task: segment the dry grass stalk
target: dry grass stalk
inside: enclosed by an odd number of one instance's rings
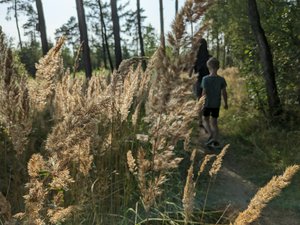
[[[138,153],[138,159],[137,157],[138,167],[138,176],[137,174],[138,183],[142,197],[143,204],[146,211],[149,211],[150,207],[155,203],[155,199],[161,194],[161,191],[155,191],[160,189],[158,188],[160,187],[154,187],[155,183],[152,182],[152,180],[148,181],[146,176],[148,171],[151,169],[151,164],[149,160],[145,159],[146,155],[145,151],[141,148]]]
[[[30,196],[27,197],[26,208],[30,207],[32,202],[44,209],[42,212],[48,211],[48,216],[53,215],[45,222],[54,223],[66,220],[73,213],[72,210],[78,210],[78,207],[72,206],[66,206],[62,204],[64,197],[60,195],[60,190],[68,191],[74,181],[70,172],[71,168],[85,176],[89,174],[93,157],[91,149],[98,145],[98,125],[99,121],[103,121],[104,126],[111,127],[111,123],[121,122],[127,119],[128,115],[128,110],[132,103],[138,89],[141,74],[139,66],[136,70],[129,68],[128,73],[124,78],[116,73],[113,75],[112,82],[108,83],[100,76],[94,77],[88,82],[79,78],[71,78],[68,72],[61,81],[56,82],[54,90],[54,104],[56,123],[48,136],[45,147],[49,154],[48,160],[46,160],[48,180],[41,183],[45,190],[51,190],[52,196],[46,193],[44,198],[39,203],[35,202]],[[107,129],[103,136],[108,138],[110,143],[114,142],[114,135],[110,129]],[[25,215],[32,221],[40,215],[40,211],[35,215],[31,215],[27,209]],[[155,183],[150,185],[155,192],[159,192],[153,185],[160,185],[162,181],[160,180]],[[46,201],[55,202],[55,207],[49,208],[49,205],[42,203]],[[112,145],[108,143],[108,147],[104,142],[102,147],[108,150]],[[79,197],[83,191],[77,194],[79,202],[83,200]],[[32,177],[29,183],[35,182],[34,177]],[[122,118],[119,120],[118,114],[122,114]],[[32,187],[28,184],[29,193]],[[146,197],[145,202],[150,200]],[[77,177],[76,182],[80,182]],[[149,191],[148,196],[152,196]]]
[[[154,181],[165,176],[165,171],[176,168],[182,159],[176,157],[173,151],[178,141],[182,139],[186,141],[184,149],[188,149],[188,144],[191,124],[197,116],[203,104],[203,100],[200,101],[190,100],[193,95],[190,88],[195,81],[195,78],[182,78],[181,73],[187,68],[192,67],[191,59],[195,58],[195,53],[194,49],[183,54],[184,50],[191,40],[186,34],[185,25],[188,12],[196,16],[200,11],[194,11],[196,2],[191,4],[187,2],[177,17],[172,27],[172,31],[169,35],[169,39],[170,47],[174,49],[172,55],[167,55],[163,49],[159,48],[153,56],[151,60],[153,67],[153,75],[149,79],[149,92],[146,104],[147,116],[143,119],[150,124],[148,135],[152,147],[151,151],[146,154],[144,150],[139,152],[138,161],[138,179],[142,197],[149,196],[153,197],[152,201],[148,200],[145,208],[149,211],[149,204],[154,202],[154,195],[146,194],[148,190],[152,190],[151,185],[146,184],[158,183]],[[157,173],[151,177],[147,176],[145,168],[153,170]],[[146,70],[146,75],[150,72]]]
[[[62,191],[68,191],[70,186],[74,181],[70,175],[69,170],[62,165],[63,162],[58,159],[54,157],[50,158],[47,162],[40,154],[34,154],[28,163],[28,170],[30,177],[30,179],[26,186],[28,189],[28,194],[24,195],[26,209],[25,213],[18,214],[14,217],[21,219],[26,223],[35,225],[53,223],[52,221],[56,221],[55,223],[59,222],[58,218],[63,221],[68,218],[61,215],[69,216],[71,212],[67,214],[73,206],[72,207],[68,207],[64,210],[62,207],[63,203],[63,198]],[[48,212],[48,218],[45,213],[46,208]],[[49,215],[49,210],[54,213],[50,214]],[[49,201],[51,198],[51,195],[53,200]]]
[[[154,162],[153,167],[152,169],[157,172],[170,170],[173,169],[177,168],[179,164],[182,160],[183,158],[176,157],[173,151],[173,147],[172,147],[168,149],[170,150],[165,150],[159,153],[155,154],[154,155],[153,164]]]
[[[228,143],[227,145],[223,147],[223,148],[219,155],[218,153],[216,160],[213,163],[211,168],[209,172],[209,175],[212,177],[216,175],[219,171],[221,167],[223,158],[225,155],[230,145]]]
[[[188,0],[177,14],[175,19],[172,24],[172,32],[168,33],[168,41],[171,45],[175,53],[182,55],[180,58],[177,58],[177,69],[189,69],[193,67],[200,44],[199,40],[201,39],[203,33],[207,28],[207,24],[204,24],[200,29],[196,30],[195,34],[191,37],[189,35],[186,31],[187,23],[197,23],[204,14],[214,2],[214,0]],[[192,51],[186,52],[186,49],[191,47]]]
[[[205,168],[207,164],[215,155],[205,155],[203,162],[202,162],[198,171],[198,177],[203,173]]]
[[[164,152],[165,155],[161,156],[155,155],[152,164],[151,161],[146,159],[146,153],[144,149],[140,148],[138,152],[137,161],[137,165],[130,150],[127,154],[127,161],[129,169],[137,178],[143,204],[146,211],[149,211],[154,204],[156,199],[162,194],[163,190],[161,187],[164,182],[166,181],[166,177],[165,172],[171,168],[175,168],[179,165],[177,164],[183,159],[177,158],[174,159],[173,152],[169,151],[170,152]],[[152,176],[154,171],[158,172],[158,176]]]
[[[57,83],[55,87],[55,95],[53,103],[55,109],[55,113],[54,118],[58,121],[62,119],[67,115],[74,111],[77,106],[83,104],[82,101],[84,101],[84,79],[76,78],[78,79],[73,79],[71,76],[69,71],[68,70],[62,79],[62,81]]]
[[[66,208],[59,207],[54,210],[52,209],[48,209],[47,214],[47,216],[51,219],[49,220],[51,224],[55,224],[60,223],[65,221],[67,217],[68,218],[71,217],[72,214],[77,211],[77,208],[74,206],[70,206]]]
[[[119,98],[123,101],[121,101],[121,105],[119,106],[121,115],[121,121],[125,121],[127,119],[129,112],[129,110],[133,102],[133,99],[136,94],[138,90],[140,78],[140,74],[142,74],[142,69],[140,65],[139,65],[137,69],[133,72],[128,73],[124,81],[123,86],[124,90],[122,94],[124,94],[124,96]]]
[[[28,188],[28,192],[29,193],[24,196],[26,208],[26,212],[21,219],[25,219],[26,222],[33,225],[46,224],[43,217],[42,213],[44,208],[45,201],[48,193],[48,191],[45,187],[42,181],[36,178],[31,178],[29,182],[29,183],[26,184],[26,188]]]
[[[139,102],[136,107],[133,114],[132,115],[132,123],[134,127],[136,127],[138,123],[138,119],[140,115],[139,116],[141,107],[141,102]]]
[[[274,176],[264,187],[260,189],[252,199],[247,209],[239,214],[234,223],[234,225],[246,225],[250,224],[257,219],[258,219],[262,211],[270,201],[281,193],[282,189],[289,185],[293,176],[299,171],[300,167],[299,165],[295,165],[287,168],[283,174],[284,175],[278,176]]]
[[[195,186],[196,184],[193,180],[194,174],[193,176],[194,161],[196,153],[196,149],[194,149],[191,156],[191,164],[188,170],[185,187],[184,186],[184,191],[182,200],[184,211],[185,219],[185,223],[187,224],[193,212],[194,206],[194,199],[196,194],[195,190]]]
[[[129,151],[127,153],[127,162],[129,169],[130,172],[134,174],[137,174],[137,166],[134,158],[133,157],[132,153],[133,152]]]
[[[90,100],[97,98],[102,95],[109,95],[108,90],[109,92],[109,87],[110,83],[108,81],[106,76],[102,74],[98,74],[93,76],[92,76],[89,81],[88,86],[86,91],[87,99]]]
[[[56,84],[62,77],[64,73],[63,64],[61,56],[61,48],[64,42],[64,38],[60,38],[54,47],[50,49],[46,56],[40,59],[38,64],[36,65],[36,69],[37,69],[35,82],[30,86],[29,93],[33,103],[36,108],[41,111],[45,109],[46,105],[50,103],[53,97]]]
[[[7,46],[5,42],[5,36],[0,29],[0,106],[0,122],[4,124],[7,129],[8,135],[11,139],[15,150],[17,154],[21,154],[24,150],[28,142],[28,136],[31,131],[32,125],[32,121],[30,107],[30,100],[28,95],[27,80],[27,75],[24,68],[14,61],[18,60],[13,54],[11,50]]]
[[[11,212],[11,206],[10,204],[1,192],[0,193],[0,218],[3,219],[4,219],[5,224],[11,224],[12,219]],[[2,221],[1,219],[0,222]]]
[[[142,199],[146,212],[147,212],[151,209],[149,208],[155,204],[155,200],[162,194],[163,190],[162,187],[161,189],[162,184],[166,182],[166,176],[162,174],[158,175],[160,176],[154,178],[154,180],[149,180],[148,185],[147,183],[147,188],[141,189],[142,195]]]
[[[112,76],[112,81],[110,85],[111,89],[111,107],[112,115],[120,115],[122,122],[126,120],[129,114],[129,110],[134,102],[134,99],[138,99],[137,105],[141,102],[142,94],[145,93],[141,91],[140,87],[144,87],[147,83],[148,80],[144,78],[144,74],[140,64],[138,65],[136,69],[133,69],[132,64],[137,62],[137,59],[133,58],[128,60],[123,61],[118,71],[115,71]],[[136,109],[139,110],[139,108]]]
[[[45,147],[48,152],[48,157],[45,161],[42,156],[33,155],[28,164],[28,169],[30,177],[30,181],[26,186],[30,193],[24,196],[25,200],[26,209],[23,220],[28,221],[32,224],[45,223],[55,223],[59,220],[64,221],[73,213],[70,212],[78,207],[70,206],[65,206],[61,192],[69,189],[74,180],[71,176],[70,170],[75,165],[78,166],[74,169],[79,172],[84,176],[87,176],[90,170],[93,157],[91,153],[91,148],[97,138],[97,125],[99,117],[108,113],[106,109],[109,102],[110,96],[104,95],[100,97],[92,99],[88,99],[86,82],[76,78],[72,79],[67,72],[63,80],[57,79],[63,70],[59,51],[62,41],[52,49],[44,59],[40,61],[40,72],[37,76],[38,82],[44,84],[49,88],[43,96],[38,94],[39,98],[36,99],[37,108],[42,109],[48,105],[46,99],[50,99],[54,98],[55,109],[54,116],[57,122],[52,131],[48,136]],[[47,210],[49,215],[54,215],[49,218],[44,214]],[[53,70],[49,69],[48,66],[54,66]],[[48,69],[48,74],[43,70]],[[91,89],[89,95],[93,94]],[[53,208],[52,203],[55,203]]]
[[[191,100],[184,102],[181,98],[177,99],[174,96],[168,103],[165,110],[168,110],[168,114],[161,114],[157,112],[152,111],[152,114],[149,114],[145,119],[148,121],[152,121],[150,130],[149,131],[151,135],[150,141],[154,146],[158,146],[162,138],[168,139],[169,144],[167,145],[172,146],[176,145],[177,141],[181,139],[188,140],[187,134],[190,134],[190,128],[191,124],[198,115],[200,108],[202,107],[203,101],[198,102]],[[159,137],[159,139],[156,138]]]
[[[60,49],[63,42],[62,39],[37,65],[36,83],[30,87],[30,95],[36,109],[41,110],[54,106],[54,118],[55,124],[47,139],[45,147],[47,154],[45,158],[40,155],[33,155],[28,164],[30,179],[27,185],[28,193],[24,196],[26,208],[25,213],[17,214],[30,224],[46,224],[63,222],[73,213],[79,209],[74,206],[68,206],[64,204],[64,192],[72,188],[75,179],[71,175],[76,174],[76,182],[80,182],[80,174],[85,177],[90,171],[94,148],[99,140],[98,133],[99,123],[106,129],[101,140],[107,140],[108,146],[103,142],[103,148],[118,150],[117,142],[114,127],[116,122],[118,126],[128,119],[129,111],[132,106],[136,106],[135,121],[137,121],[139,108],[147,95],[151,93],[148,102],[148,119],[150,128],[148,135],[152,148],[150,152],[140,149],[137,158],[135,168],[133,164],[134,159],[130,153],[127,161],[131,161],[132,171],[136,171],[139,187],[146,210],[148,211],[162,193],[162,185],[166,180],[166,171],[177,167],[181,160],[174,155],[174,147],[180,139],[189,140],[190,123],[197,116],[202,103],[191,100],[187,101],[192,95],[190,88],[195,78],[182,79],[180,75],[190,62],[193,51],[180,55],[178,51],[168,57],[160,48],[152,58],[145,73],[143,73],[140,66],[133,70],[132,64],[134,60],[125,61],[113,75],[110,83],[101,78],[93,78],[88,82],[77,78],[71,79],[68,72],[64,74],[60,54]],[[175,31],[177,48],[181,50],[187,46],[184,27],[178,24]],[[186,11],[178,22],[184,24],[187,17]],[[116,159],[123,153],[116,152]],[[186,10],[193,12],[190,5]],[[75,199],[76,203],[80,204],[80,200]],[[87,185],[85,183],[82,189],[86,189]]]

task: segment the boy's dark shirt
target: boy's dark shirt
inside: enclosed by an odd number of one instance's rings
[[[203,105],[207,108],[220,108],[221,102],[221,93],[222,89],[226,88],[227,85],[225,79],[222,77],[217,75],[217,76],[208,75],[204,77],[203,78],[201,85],[202,88],[205,89],[206,96],[205,105]]]

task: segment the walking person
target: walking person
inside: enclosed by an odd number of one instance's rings
[[[203,124],[209,135],[209,138],[206,144],[207,145],[212,147],[216,147],[220,146],[218,138],[219,131],[218,126],[218,120],[221,103],[221,95],[223,96],[224,104],[224,108],[228,110],[227,97],[226,85],[227,86],[225,79],[217,74],[219,67],[220,63],[217,59],[212,57],[207,62],[207,66],[209,71],[209,75],[203,77],[202,81],[201,86],[203,90],[202,92],[202,96],[206,96],[203,111]]]
[[[203,77],[209,74],[209,71],[207,67],[207,62],[210,57],[207,47],[207,43],[205,39],[201,37],[200,42],[200,46],[197,55],[196,61],[193,69],[195,71],[193,72],[198,74],[197,79],[195,86],[195,90],[197,98],[199,100],[202,95],[202,91],[201,84]]]
[[[200,39],[200,44],[199,49],[197,53],[197,57],[194,66],[192,71],[191,69],[190,76],[194,70],[194,73],[197,73],[197,80],[193,88],[197,98],[199,100],[202,95],[202,89],[201,85],[203,77],[209,74],[209,71],[206,64],[208,60],[210,57],[207,47],[207,43],[205,39],[203,38]],[[207,133],[202,123],[202,111],[200,111],[199,114],[199,126],[200,128],[204,128],[205,132]]]

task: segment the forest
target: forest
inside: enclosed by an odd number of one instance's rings
[[[158,35],[153,25],[145,23],[144,0],[131,0],[137,8],[129,8],[129,1],[75,0],[77,14],[56,29],[54,44],[47,34],[47,26],[50,22],[45,15],[42,0],[0,0],[0,7],[6,7],[7,19],[13,20],[18,36],[15,42],[0,29],[0,225],[67,225],[71,224],[96,225],[118,224],[123,225],[214,225],[300,225],[300,219],[300,58],[300,0],[185,0],[181,8],[177,0],[171,1],[176,12],[170,28],[165,28],[164,0],[153,1],[159,8],[160,29]],[[198,74],[194,71],[203,38],[206,40],[209,54],[221,63],[218,72],[227,82],[228,110],[222,103],[218,122],[220,130],[220,148],[209,148],[205,143],[209,135],[198,123],[207,100],[205,96],[198,99],[194,92]],[[21,25],[21,17],[27,20]]]

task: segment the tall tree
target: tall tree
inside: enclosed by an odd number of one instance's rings
[[[19,41],[19,45],[22,50],[23,45],[22,47],[22,41],[20,32],[19,21],[18,13],[18,9],[17,2],[18,4],[17,0],[14,0],[14,15],[17,29]]]
[[[160,30],[161,34],[160,35],[161,45],[164,50],[165,50],[165,43],[164,28],[164,20],[163,5],[163,1],[161,0],[159,0],[160,17]]]
[[[145,27],[145,32],[143,38],[145,46],[145,52],[146,56],[152,56],[155,51],[156,50],[159,43],[159,39],[156,34],[155,31],[154,27],[150,24],[149,25]]]
[[[121,45],[120,30],[119,19],[117,5],[117,0],[112,0],[110,1],[111,5],[111,9],[113,26],[113,31],[115,46],[115,52],[116,68],[118,69],[119,66],[122,60],[122,50]]]
[[[178,11],[178,6],[179,8],[178,4],[178,0],[175,0],[175,17],[177,15]]]
[[[72,48],[73,52],[76,52],[76,48],[77,49],[80,42],[80,37],[79,26],[77,20],[74,16],[71,16],[67,22],[68,23],[63,24],[60,28],[56,29],[55,34],[56,39],[58,39],[62,36],[66,36],[65,37],[67,40],[67,45]]]
[[[282,108],[276,85],[275,74],[272,55],[264,30],[261,25],[259,12],[257,6],[256,0],[248,0],[248,11],[249,19],[252,29],[254,35],[258,45],[259,49],[260,58],[263,68],[263,73],[265,81],[265,84],[267,92],[268,103],[270,115],[271,117],[281,114]]]
[[[41,0],[36,0],[36,5],[38,16],[38,23],[37,28],[40,33],[41,37],[42,51],[43,49],[43,55],[46,55],[49,49],[48,44],[46,31],[46,27],[44,15],[43,9],[42,2]]]
[[[27,16],[27,21],[23,24],[24,34],[25,36],[29,36],[31,42],[36,42],[36,38],[39,34],[37,30],[38,17],[37,13],[35,9],[29,1],[27,4],[22,4],[21,9],[25,14],[26,18]]]
[[[142,32],[141,16],[140,1],[141,0],[137,0],[137,13],[138,27],[138,31],[140,46],[141,56],[143,57],[145,56],[144,45],[143,37]],[[144,70],[146,68],[146,64],[144,60],[143,61],[143,64],[142,65]]]
[[[19,16],[20,6],[19,6],[21,2],[18,0],[1,0],[0,3],[12,3],[12,5],[11,6],[7,8],[7,15],[8,15],[12,12],[13,12],[15,20],[18,36],[19,41],[19,45],[22,50],[22,46],[23,47],[21,36],[19,22]],[[11,18],[9,16],[5,18],[8,20]]]
[[[113,65],[111,56],[109,46],[107,34],[107,31],[104,19],[104,15],[103,8],[101,1],[102,0],[97,0],[98,5],[100,10],[101,29],[102,33],[102,39],[105,43],[106,50],[108,57],[109,62],[111,70],[112,72],[114,68],[114,66]]]
[[[86,25],[85,15],[83,3],[83,0],[76,0],[77,13],[78,17],[79,28],[80,34],[80,39],[82,44],[83,42],[83,62],[85,69],[86,78],[89,79],[91,78],[92,74],[91,62],[90,57],[90,52],[88,40],[87,26]]]
[[[85,0],[84,5],[87,10],[86,18],[89,25],[87,26],[91,27],[90,31],[92,38],[91,37],[90,47],[96,51],[96,55],[97,61],[98,66],[102,64],[106,69],[108,68],[107,61],[109,61],[111,71],[113,71],[113,65],[111,56],[110,52],[111,52],[109,41],[109,35],[107,35],[107,28],[106,24],[108,24],[111,22],[110,15],[110,5],[106,2],[104,3],[100,0]],[[92,62],[95,61],[93,58]],[[112,34],[112,28],[111,31]]]

